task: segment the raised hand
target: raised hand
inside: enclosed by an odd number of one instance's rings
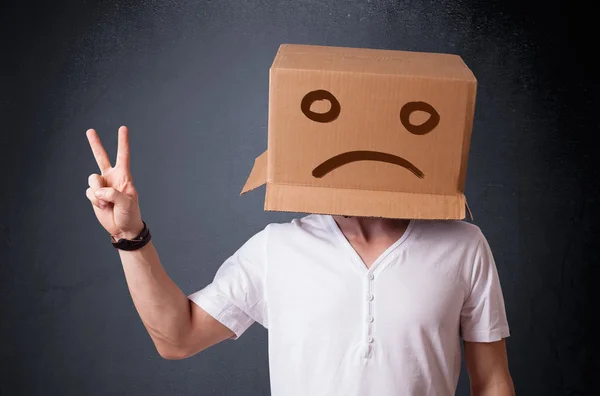
[[[118,132],[118,148],[115,166],[111,166],[109,158],[95,130],[89,129],[86,134],[93,153],[100,170],[100,174],[91,174],[88,179],[89,187],[86,191],[87,198],[91,201],[93,209],[99,222],[109,234],[119,238],[132,239],[142,231],[143,225],[138,200],[138,195],[133,183],[130,168],[130,152],[128,131],[127,127],[121,126]]]

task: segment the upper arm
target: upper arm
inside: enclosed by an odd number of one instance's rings
[[[469,287],[468,294],[462,306],[460,321],[462,337],[464,341],[489,343],[501,340],[509,336],[509,328],[505,308],[503,295],[497,270],[491,250],[484,236],[480,234],[480,239],[467,275]]]
[[[465,361],[471,384],[471,390],[473,395],[483,394],[500,395],[514,395],[514,389],[509,370],[505,339],[502,340],[488,343],[484,342],[464,342],[465,357]]]
[[[189,321],[187,325],[179,329],[179,334],[177,343],[167,342],[162,338],[152,337],[158,351],[163,358],[170,360],[180,360],[192,356],[209,347],[234,336],[233,332],[210,315],[193,301],[189,299],[187,300],[189,311]]]
[[[191,330],[189,335],[188,344],[186,347],[186,356],[192,356],[207,348],[223,341],[234,337],[235,333],[213,317],[193,301],[189,300],[191,317]]]
[[[509,329],[499,277],[492,253],[485,237],[482,234],[472,264],[470,274],[470,289],[461,311],[461,334],[464,341],[465,361],[471,382],[472,395],[514,395],[512,381],[509,373],[505,338],[509,336]]]
[[[190,303],[192,330],[186,344],[186,348],[195,353],[219,342],[231,338],[236,339],[243,333],[256,321],[266,326],[265,275],[265,234],[264,230],[251,238],[220,266],[212,282],[202,289],[188,296]]]

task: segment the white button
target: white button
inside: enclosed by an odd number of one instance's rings
[[[370,301],[372,301],[374,298],[373,294],[369,293],[367,296],[367,299]]]
[[[368,344],[369,343],[373,343],[374,340],[373,337],[369,336],[367,339]]]
[[[374,277],[373,273],[369,273],[368,275],[368,279],[371,280],[375,279],[374,278]]]
[[[368,316],[367,321],[370,323],[374,321],[374,318],[372,316]]]

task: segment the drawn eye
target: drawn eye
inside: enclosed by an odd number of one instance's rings
[[[308,93],[304,96],[301,102],[301,110],[310,120],[321,123],[326,123],[334,121],[339,116],[341,109],[340,104],[333,94],[325,90],[316,90]],[[315,112],[311,110],[311,106],[314,102],[320,100],[326,100],[330,102],[331,107],[327,112],[323,113]]]
[[[425,102],[407,102],[402,108],[400,112],[400,120],[404,127],[411,133],[418,135],[424,135],[432,131],[439,124],[440,116],[434,108],[429,104]],[[410,115],[416,111],[422,111],[429,114],[429,118],[423,123],[419,125],[415,125],[410,122]]]

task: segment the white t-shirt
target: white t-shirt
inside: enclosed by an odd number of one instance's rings
[[[285,224],[271,224],[254,236],[220,267],[212,283],[188,297],[239,336],[255,321],[268,328],[271,389],[273,396],[345,396],[454,395],[461,366],[460,335],[466,341],[493,342],[509,336],[503,297],[494,261],[487,241],[477,226],[460,221],[411,220],[404,235],[384,252],[368,269],[344,236],[332,216],[310,215]]]

